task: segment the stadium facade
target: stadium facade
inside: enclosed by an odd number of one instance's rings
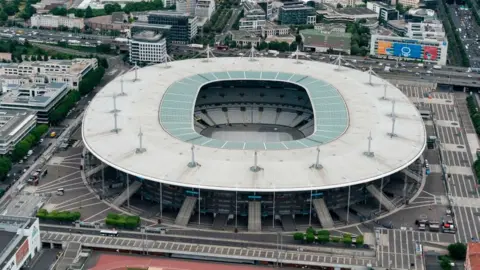
[[[85,114],[82,129],[83,140],[86,148],[85,169],[91,185],[97,188],[103,197],[119,207],[137,200],[138,207],[150,204],[150,209],[163,222],[183,226],[199,224],[217,229],[233,227],[257,231],[275,226],[291,231],[309,225],[327,228],[358,222],[395,209],[415,193],[423,176],[420,159],[426,144],[425,126],[417,109],[400,90],[372,74],[318,62],[283,59],[216,58],[211,60],[195,59],[148,67],[130,72],[108,84],[91,102]]]

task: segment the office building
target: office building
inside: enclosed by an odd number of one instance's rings
[[[448,42],[446,38],[442,39],[413,39],[409,37],[383,36],[381,35],[371,35],[370,54],[380,58],[400,59],[402,60],[421,61],[442,65],[446,65],[447,58]]]
[[[84,24],[84,18],[75,18],[73,14],[71,14],[68,16],[58,16],[47,14],[48,15],[34,14],[30,20],[31,27],[48,28],[57,29],[55,28],[63,27],[83,29],[85,25]]]
[[[334,9],[329,11],[325,14],[323,14],[325,20],[331,22],[339,22],[343,23],[348,22],[354,22],[363,19],[378,19],[378,14],[374,11],[364,7],[347,7],[339,9]]]
[[[267,21],[268,20],[272,19],[273,13],[273,1],[271,0],[256,0],[256,3],[264,10],[266,17]]]
[[[216,7],[215,2],[214,0],[199,0],[196,5],[195,14],[199,19],[201,18],[203,19],[210,20],[211,17],[215,11]]]
[[[278,25],[272,22],[267,21],[267,22],[262,28],[262,34],[261,32],[262,37],[267,38],[271,37],[288,36],[290,32],[290,27],[285,25]]]
[[[256,47],[260,44],[261,40],[261,38],[257,36],[257,35],[247,31],[241,30],[232,30],[228,32],[228,34],[233,42],[235,42],[237,47],[242,47],[251,46]]]
[[[69,89],[77,89],[81,80],[89,71],[98,67],[98,62],[96,58],[86,59],[88,58],[78,58],[71,60],[55,60],[17,63],[11,63],[0,66],[0,80],[5,84],[17,84],[21,85],[31,83],[39,84],[53,82],[59,82],[66,83]]]
[[[42,245],[40,237],[39,222],[37,218],[6,216],[0,216],[0,253],[4,255],[0,257],[0,269],[7,270],[18,270],[25,266],[27,262],[33,259],[36,254],[42,249]]]
[[[68,94],[69,90],[66,83],[53,82],[46,84],[30,84],[11,86],[6,93],[3,94],[0,98],[0,109],[13,109],[35,111],[37,114],[37,123],[49,123],[49,117],[51,113],[61,100]]]
[[[20,142],[36,125],[36,113],[31,111],[23,110],[10,110],[0,109],[0,155],[5,155],[12,151],[18,142]]]
[[[398,20],[399,18],[399,13],[397,9],[393,6],[388,5],[381,2],[367,2],[367,7],[368,9],[374,11],[377,15],[378,13],[378,18],[380,21],[384,21],[384,22],[392,20]]]
[[[162,33],[158,33],[153,31],[143,31],[138,33],[134,33],[129,41],[129,55],[131,63],[161,63],[167,61],[167,42],[165,38]]]
[[[196,0],[176,0],[175,2],[176,8],[176,12],[181,13],[187,13],[191,15],[189,16],[195,16],[195,12],[196,6],[197,5]]]
[[[195,37],[197,33],[197,17],[191,15],[187,13],[181,13],[173,11],[150,11],[147,16],[148,24],[161,25],[167,25],[171,26],[169,33],[169,37],[172,43],[177,44],[189,44]]]
[[[315,9],[309,6],[307,6],[302,2],[285,2],[284,5],[279,8],[279,14],[278,19],[282,25],[294,25],[315,24],[316,22],[316,18]]]
[[[331,23],[327,24],[323,23],[321,24],[315,24],[314,29],[324,33],[329,33],[333,32],[340,33],[345,33],[346,29],[346,24],[335,23]]]
[[[248,31],[261,31],[261,28],[266,25],[266,13],[256,2],[250,1],[243,2],[244,13],[244,17],[240,19],[239,24],[239,30]]]
[[[326,52],[329,50],[333,50],[337,52],[342,52],[350,54],[351,40],[351,34],[349,33],[335,31],[325,32],[313,29],[306,29],[300,31],[300,36],[302,37],[303,47],[305,51],[314,52]]]
[[[410,38],[417,39],[445,39],[446,35],[443,26],[442,22],[437,20],[429,20],[431,21],[417,22],[411,22],[406,25],[406,36]]]

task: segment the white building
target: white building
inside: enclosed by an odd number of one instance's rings
[[[262,28],[266,25],[266,14],[264,10],[256,2],[250,1],[243,2],[244,12],[244,17],[240,19],[239,30],[250,31],[256,32],[256,31],[260,32]]]
[[[64,16],[46,15],[42,15],[36,14],[31,17],[31,26],[34,27],[53,28],[57,28],[63,26],[63,27],[83,29],[84,27],[84,18],[75,18],[72,13],[71,16]]]
[[[129,48],[130,62],[135,63],[161,63],[166,61],[167,57],[167,42],[165,37],[160,33],[152,31],[141,31],[140,33],[134,34],[130,40],[129,44]]]
[[[196,15],[199,19],[203,18],[206,18],[206,20],[209,20],[215,11],[216,8],[214,0],[199,0],[197,3],[195,11],[195,17]]]
[[[398,0],[397,2],[405,7],[409,7],[418,8],[420,3],[420,0]]]
[[[18,85],[9,87],[8,92],[4,93],[0,98],[0,109],[27,110],[36,112],[38,123],[49,123],[49,118],[50,114],[61,100],[68,94],[69,90],[66,83],[50,83],[46,84],[38,84]]]
[[[36,254],[42,249],[42,245],[40,237],[39,222],[37,218],[18,217],[10,216],[0,216],[0,238],[2,239],[0,247],[0,253],[4,255],[0,257],[0,269],[7,270],[19,270],[28,262],[33,259]]]
[[[37,122],[36,120],[37,118],[35,112],[24,110],[0,110],[0,155],[5,155],[12,151],[18,142],[19,142],[35,127]]]
[[[164,3],[164,7],[167,8],[176,4],[176,1],[174,0],[165,0]]]
[[[407,31],[406,36],[410,38],[421,39],[444,39],[446,35],[443,26],[442,22],[437,20],[431,20],[427,21],[415,23],[411,22],[406,25]]]
[[[267,22],[266,25],[261,28],[262,29],[262,33],[261,35],[265,38],[280,36],[288,36],[290,32],[290,27],[285,25],[278,25],[272,22]]]
[[[68,89],[78,89],[79,83],[81,80],[89,71],[98,67],[98,61],[94,58],[89,59],[83,58],[78,58],[71,60],[50,60],[45,62],[41,61],[33,62],[11,63],[0,66],[0,80],[5,84],[17,84],[21,85],[31,83],[35,83],[39,84],[53,82],[58,82],[67,83]]]
[[[398,59],[416,61],[423,61],[441,65],[446,65],[447,59],[448,42],[446,38],[442,39],[415,39],[408,37],[387,36],[377,35],[371,35],[370,53],[371,55],[382,58]]]
[[[187,13],[191,15],[189,16],[195,16],[195,12],[196,6],[197,5],[196,0],[176,0],[175,4],[176,6],[176,11],[182,13]]]

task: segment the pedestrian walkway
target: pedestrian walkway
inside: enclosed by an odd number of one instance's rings
[[[313,199],[313,204],[317,214],[322,227],[325,228],[333,228],[334,226],[333,220],[329,211],[323,198]]]

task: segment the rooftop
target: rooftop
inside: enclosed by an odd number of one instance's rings
[[[307,29],[299,31],[302,36],[303,43],[307,45],[322,47],[330,47],[340,49],[347,51],[350,49],[351,43],[351,33],[331,32],[327,33],[312,29]]]
[[[407,14],[412,15],[426,17],[435,17],[436,15],[435,11],[430,9],[411,9],[407,11]]]
[[[375,14],[377,13],[365,7],[344,7],[346,8],[336,9],[336,10],[339,14],[354,15]]]
[[[418,111],[402,92],[384,80],[373,76],[372,85],[368,84],[369,76],[361,71],[345,68],[339,73],[332,65],[319,62],[305,62],[301,65],[290,59],[268,58],[250,62],[248,58],[232,58],[226,57],[204,62],[202,58],[172,62],[170,68],[159,65],[142,68],[138,72],[139,80],[133,82],[134,72],[125,73],[123,82],[127,95],[117,99],[119,133],[112,132],[114,125],[110,108],[105,108],[119,88],[120,78],[115,79],[105,86],[93,99],[85,112],[82,128],[83,141],[90,152],[110,166],[141,178],[173,185],[218,190],[266,191],[292,191],[329,189],[368,182],[389,175],[406,167],[419,157],[425,148],[426,138],[423,121]],[[204,137],[193,130],[193,111],[199,88],[206,83],[228,79],[251,80],[274,80],[294,83],[306,89],[314,109],[315,129],[313,135],[299,140],[274,143],[227,142]],[[388,97],[396,101],[396,137],[388,136],[392,126],[391,113],[391,102],[382,100],[384,84],[388,84]],[[257,173],[248,170],[253,164],[254,149],[258,150],[258,164],[264,169]],[[193,143],[195,146],[195,160],[202,165],[192,168],[186,166],[191,160],[190,150]],[[324,169],[318,170],[310,169],[316,158],[319,144],[321,150],[319,159]],[[141,127],[144,153],[135,154],[139,144],[137,135]],[[366,156],[369,133],[373,139],[372,150],[376,154],[372,157]]]
[[[480,243],[476,242],[470,242],[469,244],[468,242],[467,257],[470,261],[470,266],[471,266],[469,270],[480,270]]]
[[[6,93],[0,98],[0,105],[14,104],[18,105],[39,106],[44,106],[48,104],[63,91],[66,89],[67,85],[66,83],[62,83],[54,82],[55,83],[41,84],[19,85],[16,89]],[[31,91],[35,91],[36,95],[32,95]]]
[[[235,40],[243,40],[241,41],[249,40],[253,42],[256,42],[260,40],[260,37],[259,37],[254,34],[244,30],[232,30],[228,32],[232,35],[232,39]]]
[[[22,126],[27,123],[35,117],[35,112],[24,110],[12,110],[0,109],[0,138],[3,140],[7,140],[16,134],[18,130],[18,128]]]
[[[162,34],[154,32],[155,31],[142,31],[133,35],[132,39],[135,40],[149,42],[157,42],[161,40],[163,36]]]

